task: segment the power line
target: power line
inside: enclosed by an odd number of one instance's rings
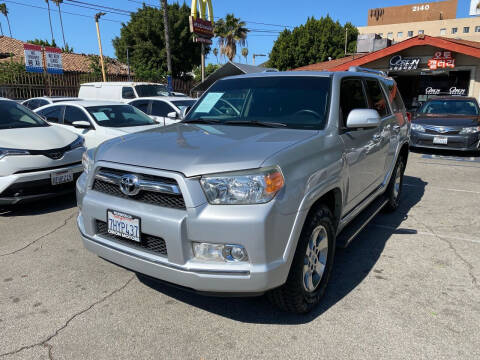
[[[64,3],[66,2],[62,3],[65,5],[78,7],[93,10],[98,11],[102,11],[107,12],[113,14],[125,16],[129,16],[129,13],[113,11],[114,10],[109,10],[92,6],[88,5],[84,5],[75,3]]]

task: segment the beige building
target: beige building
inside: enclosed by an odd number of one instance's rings
[[[368,34],[375,33],[380,35],[384,38],[389,38],[395,42],[399,42],[418,35],[438,36],[457,39],[461,39],[473,41],[480,41],[480,17],[472,17],[470,18],[462,18],[404,23],[383,25],[367,26],[357,28],[360,34]]]

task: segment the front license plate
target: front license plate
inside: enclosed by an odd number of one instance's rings
[[[127,214],[111,210],[108,210],[107,213],[108,233],[114,235],[137,242],[141,242],[140,233],[141,235],[140,222],[140,218]]]
[[[55,173],[51,174],[51,184],[55,186],[56,185],[58,185],[66,183],[73,182],[73,172],[69,171],[67,171],[63,172]]]
[[[435,136],[433,140],[434,145],[435,144],[438,144],[447,145],[448,141],[448,138],[443,136]]]

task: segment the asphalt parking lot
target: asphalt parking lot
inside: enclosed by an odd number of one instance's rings
[[[161,285],[100,259],[83,248],[76,227],[75,219],[77,211],[72,196],[1,213],[0,219],[0,359],[7,359],[250,359],[254,358],[409,359],[480,359],[480,337],[478,332],[480,321],[480,158],[444,156],[412,153],[407,167],[401,208],[397,213],[377,216],[348,249],[337,251],[334,273],[322,306],[307,316],[290,315],[274,310],[264,297],[240,299],[204,297]]]

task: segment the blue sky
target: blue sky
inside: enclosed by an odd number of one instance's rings
[[[291,1],[283,0],[212,0],[213,4],[215,17],[222,17],[231,12],[247,22],[247,27],[256,30],[248,35],[248,46],[250,54],[257,53],[268,54],[279,31],[283,30],[283,26],[293,27],[304,23],[309,16],[321,17],[328,14],[335,20],[339,20],[342,24],[349,21],[358,26],[366,25],[369,8],[393,6],[419,3],[414,0],[331,1],[317,0],[295,0]],[[14,37],[23,40],[27,40],[35,38],[51,39],[45,0],[0,0],[6,3],[10,13],[10,20]],[[93,16],[98,10],[75,6],[75,2],[65,0],[62,6],[66,41],[79,53],[98,53],[95,25]],[[119,35],[122,21],[127,23],[129,16],[109,12],[101,22],[101,30],[104,53],[109,56],[114,56],[114,50],[112,44],[112,39]],[[142,0],[83,0],[76,2],[77,6],[86,3],[101,5],[123,10],[132,11],[141,6]],[[54,28],[54,35],[58,44],[62,44],[58,12],[52,11],[52,20]],[[470,0],[459,0],[457,17],[467,17]],[[4,33],[9,34],[5,19],[1,15],[0,20]],[[159,0],[144,0],[148,4],[159,5]],[[212,54],[207,61],[216,63],[216,59]],[[51,7],[54,11],[56,7],[51,0]],[[183,0],[172,1],[168,3],[179,2],[183,4]],[[185,0],[189,6],[191,1]],[[249,55],[248,63],[252,61]],[[256,60],[262,62],[262,58]],[[263,24],[274,24],[275,26]]]

